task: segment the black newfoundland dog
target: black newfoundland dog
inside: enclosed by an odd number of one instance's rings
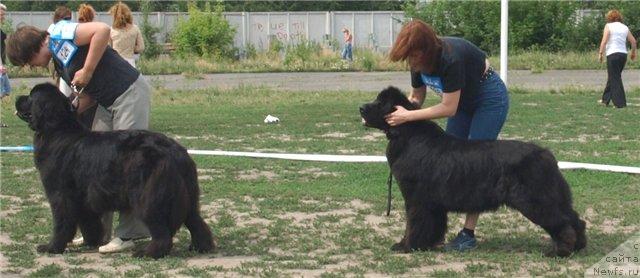
[[[79,225],[86,245],[94,247],[100,245],[104,233],[101,218],[103,213],[111,211],[131,211],[147,225],[152,238],[146,249],[135,252],[135,256],[162,257],[168,254],[172,247],[172,238],[183,223],[191,233],[190,249],[200,252],[209,252],[215,248],[210,229],[200,216],[199,207],[199,189],[195,164],[185,149],[176,142],[161,134],[140,130],[104,132],[91,132],[79,124],[70,102],[53,84],[45,83],[34,86],[29,96],[21,96],[16,100],[17,115],[34,130],[35,165],[39,171],[53,215],[53,236],[49,243],[38,246],[38,252],[62,253],[75,234]]]
[[[554,243],[553,251],[550,255],[565,256],[586,247],[585,224],[573,209],[570,189],[558,168],[556,160],[550,151],[530,143],[508,140],[469,141],[457,139],[447,134],[436,123],[429,121],[416,121],[393,127],[386,123],[384,117],[395,110],[396,105],[410,110],[416,108],[401,91],[391,86],[381,92],[374,101],[360,107],[360,112],[366,126],[380,129],[385,132],[389,141],[386,152],[387,159],[393,175],[397,180],[404,199],[407,223],[403,239],[392,247],[393,250],[405,252],[429,249],[443,241],[447,227],[447,212],[481,212],[495,210],[503,205],[516,209],[526,217],[549,233]]]

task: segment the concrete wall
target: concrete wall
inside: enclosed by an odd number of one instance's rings
[[[236,12],[224,13],[225,18],[236,28],[236,35],[234,39],[235,46],[242,49],[248,44],[252,44],[258,49],[267,49],[270,39],[276,38],[285,43],[296,43],[304,39],[318,42],[322,42],[326,34],[335,39],[343,46],[341,29],[345,27],[350,29],[354,35],[354,43],[356,47],[367,47],[381,51],[385,51],[389,49],[401,27],[401,23],[404,18],[404,13],[395,11],[355,12],[332,12],[319,11],[313,12]],[[168,42],[170,35],[179,17],[187,18],[187,13],[165,12],[154,12],[149,15],[150,23],[161,29],[158,35],[158,42]],[[14,28],[21,24],[33,25],[45,30],[51,22],[52,13],[46,12],[27,12],[11,11],[7,13],[7,18],[11,20]],[[107,12],[98,12],[96,20],[111,24],[113,19]],[[134,20],[138,25],[142,20],[142,14],[137,11],[134,15]]]

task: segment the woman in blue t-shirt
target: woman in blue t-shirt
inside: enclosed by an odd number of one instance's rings
[[[151,88],[145,78],[108,45],[110,30],[109,26],[100,22],[77,23],[64,19],[53,24],[45,31],[32,26],[21,26],[9,37],[7,45],[7,54],[11,62],[18,67],[24,65],[46,67],[53,61],[55,72],[67,83],[76,87],[78,97],[77,110],[80,114],[91,105],[91,100],[95,100],[98,104],[92,124],[92,130],[101,131],[139,129],[149,129],[150,96]],[[121,212],[118,225],[115,230],[115,237],[107,244],[99,247],[99,253],[110,253],[123,251],[134,247],[133,239],[148,238],[149,232],[146,226],[130,212]],[[106,234],[104,240],[111,240],[112,213],[106,213],[102,219]]]
[[[427,86],[441,96],[441,102],[433,106],[411,111],[398,106],[396,111],[388,115],[386,119],[389,125],[394,126],[410,121],[434,119],[448,117],[446,131],[451,135],[469,140],[496,140],[508,114],[509,100],[506,86],[490,66],[485,53],[472,43],[461,38],[447,37],[438,37],[431,26],[420,20],[412,20],[402,28],[389,54],[391,61],[407,61],[411,69],[411,81],[413,89],[409,98],[420,107],[425,99]],[[446,250],[464,251],[476,247],[474,231],[479,215],[478,213],[468,213],[464,227],[453,241],[444,246]]]

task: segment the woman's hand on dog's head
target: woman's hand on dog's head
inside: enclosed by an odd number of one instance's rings
[[[393,112],[385,116],[385,119],[387,123],[391,126],[395,126],[403,124],[409,121],[411,121],[410,115],[411,111],[408,110],[401,106],[395,106],[396,110]]]

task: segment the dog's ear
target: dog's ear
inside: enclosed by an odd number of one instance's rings
[[[30,93],[31,111],[31,118],[30,125],[34,130],[42,132],[50,131],[62,128],[68,125],[70,122],[75,121],[75,117],[74,112],[70,109],[70,102],[53,84],[47,83],[44,83],[34,86]]]
[[[397,106],[401,106],[408,110],[415,110],[419,108],[414,103],[410,102],[406,95],[399,89],[390,85],[389,87],[383,90],[380,95],[382,99],[380,100],[386,103],[390,103],[393,107]],[[393,110],[395,111],[395,107]]]

